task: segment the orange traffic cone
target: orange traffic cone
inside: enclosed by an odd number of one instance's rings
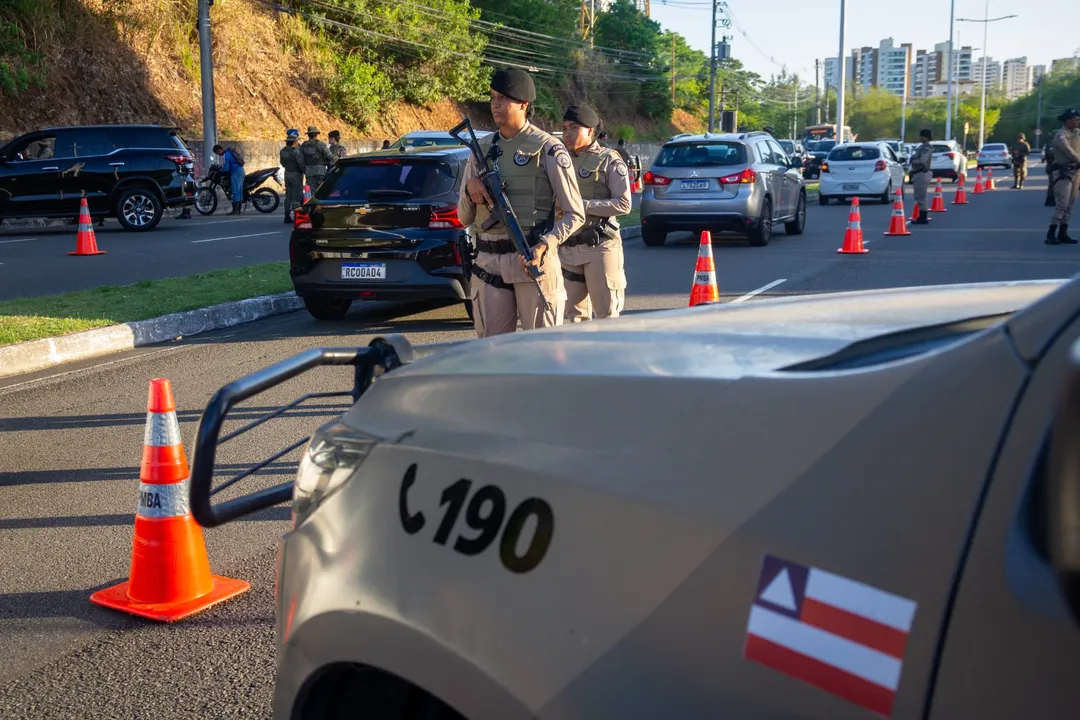
[[[918,202],[913,202],[913,212],[912,217],[908,218],[908,222],[913,222],[919,219],[921,215],[921,211],[920,206]]]
[[[938,213],[947,212],[947,209],[944,204],[942,184],[940,178],[937,181],[931,206],[929,211],[933,213]]]
[[[901,189],[897,189],[895,193],[895,199],[892,212],[889,229],[883,234],[887,236],[904,236],[912,234],[906,227],[905,214],[903,203],[903,194]]]
[[[838,253],[845,254],[864,254],[869,252],[864,246],[858,196],[852,199],[851,209],[849,215],[848,227],[844,235],[843,247],[837,250]]]
[[[147,419],[140,473],[139,501],[136,514],[129,580],[92,594],[89,599],[96,604],[155,620],[170,622],[184,618],[247,591],[251,586],[245,581],[212,575],[201,529],[192,516],[188,504],[188,486],[189,468],[180,435],[171,386],[167,379],[153,379],[150,384]]]
[[[976,181],[973,189],[973,194],[984,194],[984,188],[982,176],[981,169],[977,171]]]
[[[992,168],[987,168],[987,178],[985,184],[984,190],[988,191],[996,189],[996,186],[994,182],[992,172]]]
[[[958,187],[953,199],[952,204],[968,204],[966,197],[965,187],[966,175],[961,174],[959,181]]]
[[[697,259],[694,280],[688,306],[693,307],[700,304],[715,302],[719,302],[719,295],[712,250],[711,232],[703,231],[700,238],[699,251]]]
[[[78,230],[77,235],[77,246],[76,250],[67,254],[77,256],[106,254],[106,251],[99,250],[96,241],[96,237],[93,228],[92,221],[90,217],[86,198],[84,196],[81,201]]]

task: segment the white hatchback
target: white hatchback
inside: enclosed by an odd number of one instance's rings
[[[826,205],[831,199],[842,200],[854,197],[865,197],[877,199],[884,203],[892,202],[895,190],[903,187],[905,170],[892,148],[885,142],[856,142],[836,145],[822,163],[819,184],[819,204]]]
[[[1000,166],[1008,169],[1012,167],[1011,157],[1006,144],[1003,143],[985,144],[978,153],[977,158],[977,162],[979,170],[991,166]]]

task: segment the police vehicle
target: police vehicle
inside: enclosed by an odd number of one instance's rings
[[[793,718],[1069,718],[1080,708],[1080,434],[1080,283],[1079,279],[892,289],[709,305],[433,346],[413,346],[401,336],[380,337],[364,347],[312,349],[222,387],[205,409],[193,458],[191,509],[203,526],[217,526],[276,504],[292,502],[293,527],[281,540],[276,594],[278,658],[274,718],[437,720]],[[247,477],[218,496],[214,465],[218,443],[301,405],[301,398],[223,437],[231,409],[301,373],[330,367],[351,377],[347,412],[291,447],[304,448],[295,481],[275,486]]]

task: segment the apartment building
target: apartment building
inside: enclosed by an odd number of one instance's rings
[[[973,77],[976,87],[981,89],[984,85],[989,91],[997,91],[1001,89],[1002,79],[1002,66],[999,61],[995,61],[990,57],[980,59],[973,64]]]
[[[1007,60],[1003,64],[1003,89],[1008,100],[1014,100],[1030,92],[1032,88],[1032,67],[1028,65],[1026,56]]]

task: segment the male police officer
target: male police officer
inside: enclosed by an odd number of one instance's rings
[[[536,94],[532,78],[522,70],[512,68],[495,71],[490,84],[491,112],[499,131],[479,141],[491,164],[496,163],[504,182],[504,192],[532,246],[532,257],[527,264],[540,267],[542,295],[525,269],[526,260],[519,255],[501,223],[483,231],[482,224],[488,220],[493,202],[478,175],[474,157],[470,157],[464,175],[465,181],[457,209],[461,223],[475,227],[477,256],[472,269],[471,297],[477,336],[482,337],[514,332],[519,319],[524,330],[562,324],[566,296],[557,248],[585,222],[585,213],[571,158],[563,143],[529,123]]]
[[[288,129],[286,137],[286,146],[279,151],[279,163],[284,170],[285,182],[285,223],[291,223],[293,211],[303,203],[304,168],[305,162],[303,153],[298,145],[299,129]]]
[[[341,142],[340,131],[336,130],[332,130],[328,135],[329,142],[329,149],[334,159],[334,164],[339,159],[343,157],[347,154],[347,150]]]
[[[312,193],[314,193],[322,182],[328,170],[328,166],[332,165],[335,159],[327,145],[316,137],[321,133],[316,126],[309,126],[307,132],[309,139],[302,144],[301,149],[305,159],[304,171]]]
[[[1080,185],[1080,129],[1080,111],[1069,109],[1057,117],[1064,125],[1054,136],[1052,142],[1054,161],[1054,195],[1056,203],[1045,242],[1052,245],[1061,244],[1073,244],[1078,241],[1068,236],[1067,230]]]
[[[909,174],[914,188],[914,198],[919,207],[920,215],[914,224],[926,224],[930,223],[929,214],[928,191],[932,175],[931,166],[933,149],[930,143],[932,132],[928,129],[922,129],[920,133],[921,144],[916,148],[911,157]]]
[[[590,319],[590,308],[597,318],[618,317],[623,307],[626,280],[623,263],[623,248],[616,217],[629,213],[632,207],[628,168],[617,150],[602,147],[594,137],[601,121],[595,111],[584,105],[568,107],[563,119],[563,141],[573,155],[573,162],[586,216],[586,224],[560,246],[559,252],[567,294],[567,319],[573,323]]]
[[[1031,147],[1027,142],[1024,133],[1019,133],[1013,146],[1012,151],[1012,163],[1014,175],[1014,184],[1011,189],[1022,189],[1025,180],[1027,175],[1027,158],[1031,151]]]

